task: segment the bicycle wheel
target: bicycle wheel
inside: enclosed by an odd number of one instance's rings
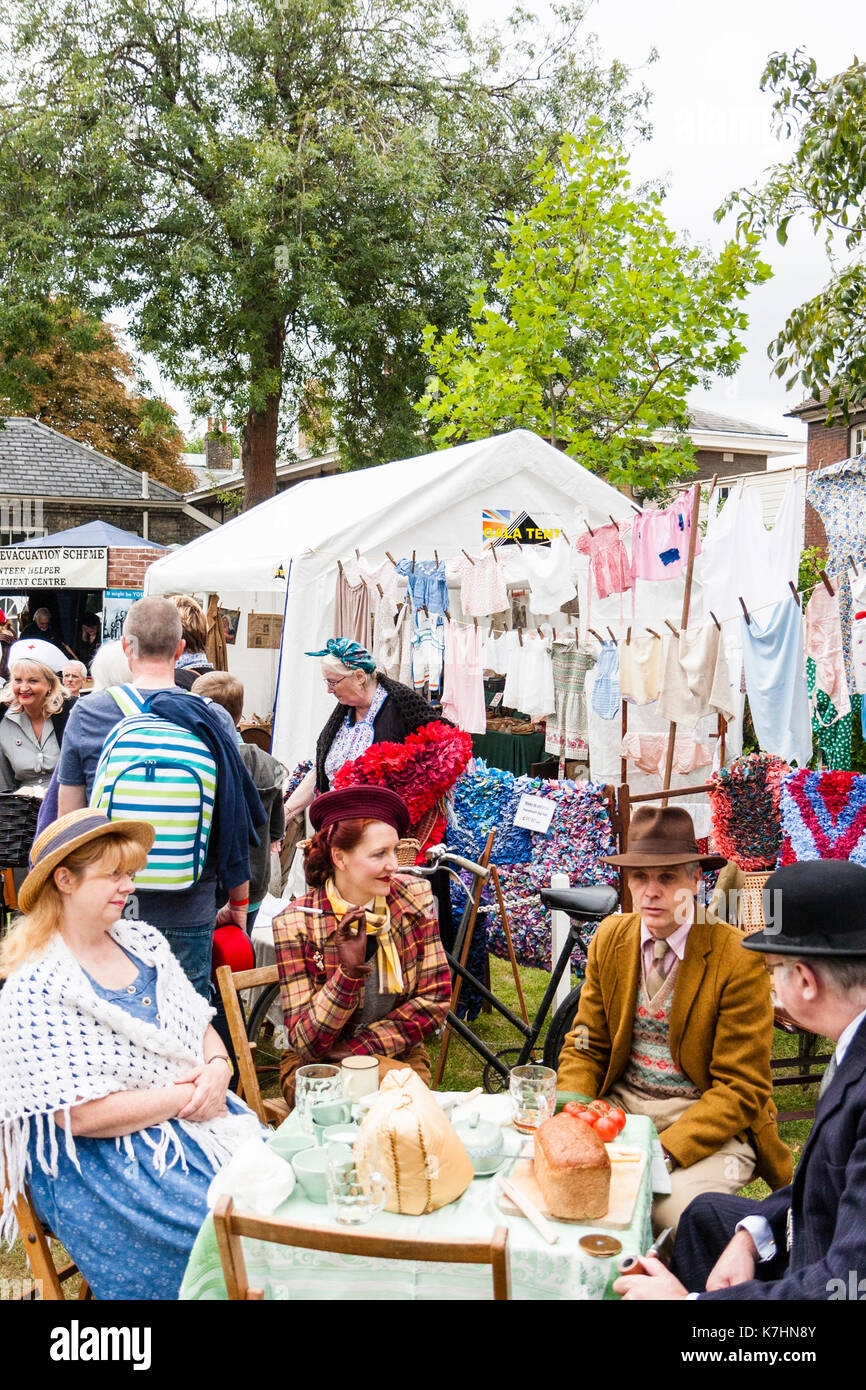
[[[582,980],[572,991],[555,1012],[550,1024],[544,1045],[543,1059],[544,1065],[557,1070],[559,1057],[566,1037],[572,1027],[577,1011],[582,984]]]
[[[263,987],[249,1015],[247,1026],[247,1032],[253,1055],[253,1062],[263,1097],[280,1094],[278,1083],[280,1059],[286,1047],[282,1025],[269,1016],[275,1005],[279,1006],[279,982]]]

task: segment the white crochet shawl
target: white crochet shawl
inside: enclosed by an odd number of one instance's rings
[[[119,1092],[166,1086],[203,1060],[203,1037],[214,1010],[196,993],[161,934],[146,923],[118,920],[110,930],[110,937],[146,964],[157,966],[156,994],[160,1023],[145,1023],[98,995],[84,971],[58,932],[44,953],[11,973],[0,993],[0,1193],[4,1194],[0,1216],[0,1239],[13,1240],[18,1229],[13,1205],[31,1171],[30,1144],[35,1137],[36,1160],[45,1173],[57,1177],[60,1131],[53,1118],[59,1111],[64,1117],[63,1137],[67,1155],[79,1167],[70,1121],[70,1109],[77,1104]],[[249,1111],[201,1122],[174,1119],[138,1132],[151,1148],[157,1174],[179,1161],[186,1170],[184,1143],[193,1139],[216,1172],[239,1146],[262,1131],[257,1118]],[[135,1157],[129,1135],[114,1142]]]

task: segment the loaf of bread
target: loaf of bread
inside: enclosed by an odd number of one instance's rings
[[[549,1214],[557,1218],[576,1220],[590,1220],[602,1217],[608,1212],[611,1174],[611,1165],[604,1143],[591,1125],[578,1118],[562,1113],[543,1122],[536,1132],[534,1143],[534,1162],[535,1176]]]

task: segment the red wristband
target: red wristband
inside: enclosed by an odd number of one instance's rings
[[[249,895],[244,900],[232,900],[229,896],[228,902],[230,907],[244,907],[249,905]]]

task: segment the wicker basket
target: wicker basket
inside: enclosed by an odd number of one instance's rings
[[[765,925],[763,907],[763,890],[771,874],[767,872],[745,873],[743,885],[738,894],[738,926],[745,936],[764,929]]]
[[[34,839],[41,802],[40,798],[12,793],[0,793],[0,867],[29,867],[29,852]]]

